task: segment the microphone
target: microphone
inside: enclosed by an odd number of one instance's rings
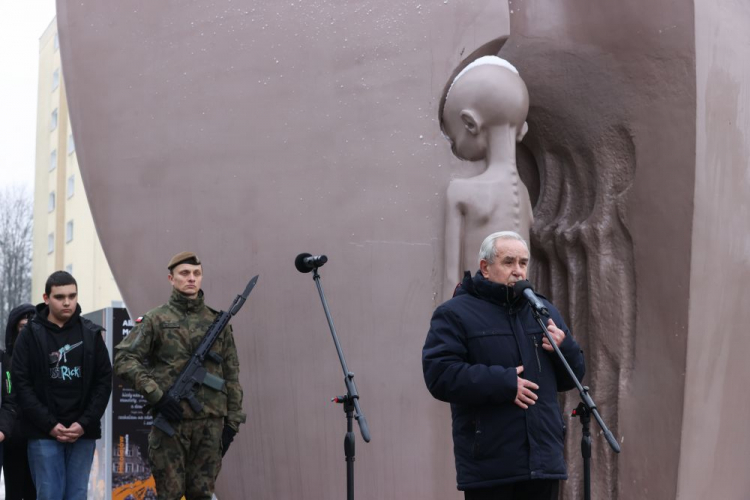
[[[517,296],[523,296],[532,308],[539,313],[549,317],[549,312],[544,304],[537,296],[534,292],[530,283],[528,280],[520,280],[515,283],[513,287],[514,294]]]
[[[307,273],[324,265],[328,259],[326,255],[312,255],[308,253],[300,253],[295,260],[295,266],[298,271],[302,273]]]

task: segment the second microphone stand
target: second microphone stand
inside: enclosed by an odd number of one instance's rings
[[[313,268],[313,278],[316,284],[325,313],[345,378],[345,383],[347,391],[346,395],[333,398],[332,400],[343,405],[347,421],[347,431],[344,442],[347,480],[347,500],[354,500],[354,471],[355,449],[355,437],[353,431],[352,417],[356,419],[359,425],[362,437],[365,442],[370,442],[370,434],[366,419],[359,405],[359,397],[354,380],[354,374],[348,369],[341,346],[339,341],[322,287],[317,267]]]

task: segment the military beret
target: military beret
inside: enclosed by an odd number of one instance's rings
[[[184,251],[186,252],[181,252],[173,256],[169,261],[168,268],[170,271],[175,267],[180,264],[187,262],[194,265],[200,265],[201,261],[195,253]]]

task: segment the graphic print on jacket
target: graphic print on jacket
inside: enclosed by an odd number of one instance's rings
[[[67,426],[71,425],[78,417],[81,409],[79,404],[82,393],[82,370],[84,354],[82,330],[77,326],[56,332],[47,332],[48,360],[51,393],[60,422]]]
[[[69,352],[83,344],[83,342],[81,341],[73,345],[67,344],[56,351],[49,353],[50,363],[55,363],[54,367],[50,369],[50,377],[53,379],[62,379],[63,381],[75,378],[81,378],[81,366],[68,366],[68,361],[67,357]],[[61,361],[63,361],[63,367],[59,366]]]

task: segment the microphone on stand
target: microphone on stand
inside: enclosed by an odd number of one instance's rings
[[[308,253],[300,253],[295,260],[295,266],[298,271],[302,273],[308,273],[324,265],[328,260],[327,256],[323,255],[312,255]]]
[[[347,389],[346,395],[334,397],[332,401],[343,404],[343,409],[345,413],[347,422],[347,431],[344,441],[344,451],[346,467],[347,500],[354,500],[354,472],[355,450],[355,436],[352,431],[353,425],[353,420],[357,420],[363,440],[369,443],[371,438],[368,425],[359,403],[360,397],[354,381],[354,373],[350,371],[345,361],[343,351],[336,332],[331,314],[324,294],[320,276],[316,269],[326,263],[328,259],[325,255],[312,255],[308,253],[301,253],[295,259],[295,268],[302,273],[308,273],[314,270],[313,276],[336,349],[344,376],[344,381]]]
[[[514,294],[517,296],[523,296],[532,308],[539,313],[549,317],[549,311],[541,300],[537,296],[534,292],[529,280],[520,280],[515,283],[513,287]]]

